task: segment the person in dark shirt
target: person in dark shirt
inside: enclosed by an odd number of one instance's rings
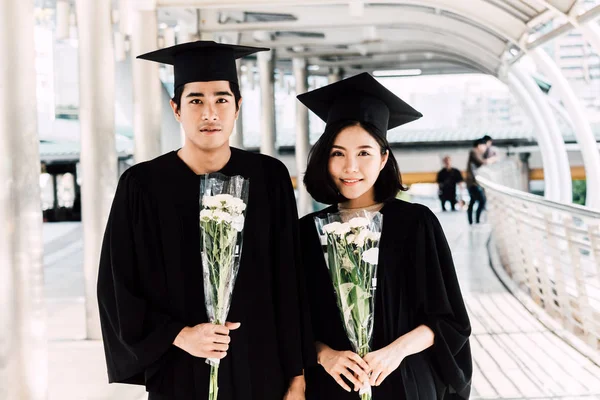
[[[457,202],[456,185],[464,181],[460,171],[452,166],[451,158],[448,155],[443,158],[444,167],[438,172],[436,181],[437,181],[439,188],[438,194],[441,202],[442,211],[446,211],[446,202],[450,202],[451,210],[456,211],[455,206]]]
[[[98,281],[98,300],[109,382],[145,385],[150,400],[204,400],[208,399],[210,368],[206,358],[220,358],[218,400],[304,400],[304,369],[316,355],[308,326],[309,316],[303,301],[303,278],[300,269],[298,239],[298,216],[291,179],[285,166],[278,159],[229,147],[229,140],[241,103],[235,59],[266,49],[218,44],[210,40],[182,44],[146,54],[139,58],[175,65],[175,94],[171,102],[174,116],[186,132],[183,148],[129,168],[120,179],[108,221],[101,252]],[[228,320],[224,325],[210,324],[205,305],[199,219],[200,207],[200,183],[203,175],[216,172],[229,176],[239,175],[249,180],[249,194],[243,230],[244,234],[239,271],[233,292]]]
[[[477,169],[484,165],[493,164],[496,160],[495,156],[484,160],[483,156],[487,148],[484,138],[474,141],[473,146],[469,154],[467,166],[466,182],[470,198],[467,214],[469,223],[471,226],[473,223],[473,212],[475,204],[477,203],[477,209],[475,217],[475,222],[479,225],[481,215],[485,208],[486,202],[487,201],[484,190],[477,182],[475,174]]]
[[[482,139],[486,145],[486,149],[484,153],[483,154],[483,159],[488,159],[497,157],[497,151],[495,147],[493,145],[493,139],[490,135],[486,135],[482,137]]]

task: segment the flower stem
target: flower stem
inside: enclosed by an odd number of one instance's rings
[[[210,373],[209,394],[209,400],[217,400],[218,394],[218,373],[219,365],[211,365]]]

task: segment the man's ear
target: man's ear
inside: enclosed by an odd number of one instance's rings
[[[178,122],[180,122],[180,112],[178,108],[176,103],[171,99],[170,101],[170,105],[173,111],[175,117]]]
[[[235,116],[236,121],[238,118],[240,109],[241,109],[242,102],[243,98],[242,100],[241,96],[237,104],[237,108]]]

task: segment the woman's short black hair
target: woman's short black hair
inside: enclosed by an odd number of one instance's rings
[[[234,96],[236,111],[239,110],[239,101],[241,98],[241,94],[240,89],[238,84],[233,82],[229,82],[231,91]],[[172,100],[176,105],[178,111],[181,107],[181,99],[185,85],[180,85],[175,89],[174,94]]]
[[[396,160],[387,141],[374,125],[368,123],[350,120],[346,120],[327,126],[323,134],[310,151],[307,168],[303,181],[310,195],[317,201],[324,204],[333,204],[349,200],[340,194],[331,178],[328,167],[331,149],[338,134],[344,129],[351,126],[360,126],[374,138],[380,146],[382,155],[388,152],[388,161],[380,173],[374,185],[376,203],[384,202],[395,198],[399,191],[409,190],[402,183],[400,171]]]

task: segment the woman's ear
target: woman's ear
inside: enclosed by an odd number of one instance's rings
[[[384,168],[389,158],[389,153],[390,149],[386,150],[384,154],[382,154],[382,158],[380,167],[380,171],[382,171]]]

